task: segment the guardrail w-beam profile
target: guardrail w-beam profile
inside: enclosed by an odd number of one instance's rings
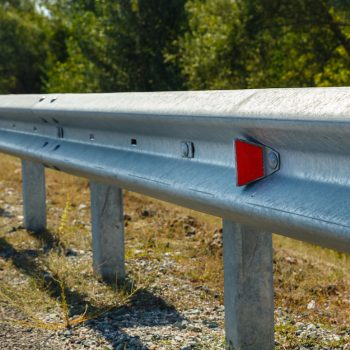
[[[122,188],[141,193],[223,218],[226,336],[228,349],[274,349],[271,231],[291,237],[350,253],[350,88],[312,88],[229,91],[140,93],[36,95],[0,96],[0,151],[19,157],[23,160],[24,223],[27,228],[36,231],[46,226],[44,166],[89,178],[91,183],[94,270],[107,280],[124,277],[124,246],[122,214]]]

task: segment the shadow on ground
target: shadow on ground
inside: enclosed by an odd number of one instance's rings
[[[87,300],[87,295],[70,289],[65,286],[64,291],[67,301],[70,317],[83,314],[87,309],[87,316],[91,317],[102,314],[102,316],[86,321],[84,325],[92,329],[106,340],[115,349],[148,349],[137,337],[133,337],[129,335],[122,330],[123,327],[134,328],[145,326],[151,327],[162,325],[173,324],[184,319],[173,306],[168,304],[161,298],[154,295],[145,289],[138,290],[130,299],[127,304],[111,310],[107,312],[94,306],[91,302]],[[51,274],[42,266],[38,262],[37,258],[43,251],[32,249],[18,251],[4,238],[0,238],[0,257],[7,261],[11,261],[15,268],[27,276],[43,280],[42,290],[46,292],[50,297],[56,300],[62,301],[62,291],[57,276]],[[66,247],[48,230],[32,236],[44,243],[44,254],[51,250],[65,251]],[[124,288],[130,288],[131,282],[125,284]]]
[[[0,208],[0,217],[12,218],[13,216],[13,214],[6,210],[2,208]]]

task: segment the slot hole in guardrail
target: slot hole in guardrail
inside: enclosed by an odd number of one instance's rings
[[[60,145],[56,145],[54,149],[52,150],[54,151],[58,150],[61,146]]]
[[[50,103],[52,103],[56,101],[58,99],[56,98],[52,98],[50,101]]]
[[[41,97],[39,100],[39,103],[45,100],[45,97]]]
[[[48,142],[45,142],[42,147],[43,148],[45,148],[48,144]]]
[[[131,145],[136,146],[137,144],[137,139],[133,138],[131,140]]]
[[[64,138],[64,131],[62,127],[57,127],[57,137],[60,138]]]
[[[44,118],[40,117],[41,121],[45,122],[43,123],[48,123],[48,121]]]
[[[56,119],[54,118],[53,118],[52,117],[53,122],[57,124],[60,122]]]

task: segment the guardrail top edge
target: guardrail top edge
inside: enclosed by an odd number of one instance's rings
[[[71,113],[98,113],[137,116],[189,117],[212,118],[250,118],[278,120],[318,120],[322,121],[333,120],[350,120],[350,88],[344,87],[342,88],[318,88],[284,89],[238,90],[179,92],[152,92],[89,94],[59,94],[37,95],[0,95],[0,114],[5,112],[10,113],[23,112],[27,109],[32,109],[36,113],[48,113],[52,114]]]

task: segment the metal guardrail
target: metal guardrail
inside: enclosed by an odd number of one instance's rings
[[[94,269],[106,279],[124,278],[124,242],[122,198],[121,188],[142,193],[223,218],[226,338],[228,349],[270,349],[274,348],[273,322],[272,249],[271,232],[276,232],[298,239],[343,251],[350,252],[350,125],[350,88],[310,88],[231,91],[141,93],[36,95],[0,96],[0,151],[23,158],[24,225],[35,232],[46,227],[44,167],[48,167],[88,178],[91,182],[93,251]],[[237,174],[240,166],[234,145],[234,140],[244,140],[253,145],[252,154],[243,152],[242,169],[250,174],[259,154],[263,163],[258,180],[245,186],[237,186]],[[272,152],[275,156],[272,160],[273,165],[266,155]],[[275,167],[277,171],[269,171],[268,166]]]

